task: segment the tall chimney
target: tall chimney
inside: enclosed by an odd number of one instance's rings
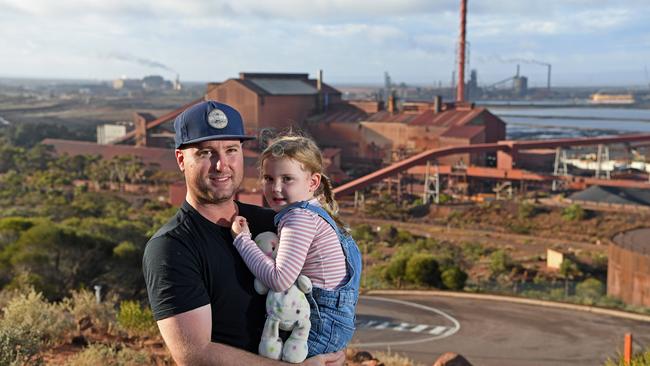
[[[464,89],[464,85],[465,59],[466,29],[466,14],[467,0],[461,0],[461,18],[459,44],[458,84],[457,89],[456,102],[463,102],[465,99]]]
[[[320,69],[319,69],[317,75],[317,89],[320,93],[322,90],[323,71],[324,70]]]
[[[324,95],[322,86],[323,80],[323,70],[319,69],[317,72],[317,80],[316,85],[317,89],[316,100],[316,109],[319,113],[326,111],[327,107],[327,95]]]
[[[395,113],[396,111],[396,96],[394,92],[390,94],[388,100],[388,107],[387,109],[389,113]]]
[[[434,109],[434,113],[437,114],[441,112],[442,108],[442,97],[439,95],[435,95],[434,98],[434,103],[433,105]]]

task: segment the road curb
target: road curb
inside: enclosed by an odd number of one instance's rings
[[[363,293],[363,295],[405,295],[432,296],[460,298],[507,302],[538,306],[564,309],[580,311],[641,321],[650,322],[650,316],[603,308],[591,306],[562,303],[542,300],[496,295],[454,292],[442,291],[427,291],[417,290],[413,291],[397,290],[371,290]]]

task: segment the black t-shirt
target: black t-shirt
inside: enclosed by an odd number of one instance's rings
[[[254,276],[248,269],[234,246],[229,227],[222,227],[206,219],[188,203],[185,201],[174,217],[157,232],[147,243],[143,258],[143,270],[150,303],[155,319],[159,320],[210,304],[212,313],[212,341],[226,344],[256,353],[260,339],[265,319],[265,297],[257,294],[253,287]],[[273,222],[274,212],[268,209],[237,202],[240,215],[246,217],[253,236],[265,231],[276,231]]]

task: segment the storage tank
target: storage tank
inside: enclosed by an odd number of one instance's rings
[[[515,76],[513,79],[513,86],[515,95],[522,96],[526,95],[527,91],[527,77],[523,76]]]

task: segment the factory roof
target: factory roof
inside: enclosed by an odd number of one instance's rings
[[[650,243],[647,239],[650,235],[650,228],[638,228],[631,230],[627,231],[616,234],[612,239],[617,245],[624,248],[632,251],[638,253],[650,256]]]
[[[317,84],[317,80],[308,78],[308,74],[274,73],[240,73],[240,78],[235,80],[247,87],[259,95],[314,95],[318,94]],[[322,82],[321,87],[323,92],[327,94],[341,94],[338,90]]]
[[[476,136],[485,131],[485,126],[481,125],[474,126],[472,125],[465,125],[463,126],[453,126],[448,129],[440,135],[441,137],[460,138],[470,139]]]
[[[628,188],[598,186],[592,186],[582,191],[575,193],[568,197],[570,200],[583,201],[590,201],[594,202],[618,204],[650,206],[650,189]]]
[[[295,79],[270,79],[261,78],[257,79],[246,79],[271,95],[314,95],[318,93],[318,90],[304,81]]]
[[[427,126],[442,127],[461,126],[467,124],[480,114],[487,110],[480,107],[469,109],[454,109],[444,110],[437,113],[433,110],[429,110],[419,113],[406,112],[394,113],[383,111],[378,112],[369,116],[365,121],[372,122],[393,122],[404,123],[415,126]]]
[[[323,123],[336,122],[356,122],[365,120],[368,114],[358,107],[347,102],[343,102],[329,105],[327,110],[324,114],[313,117],[313,120]]]

